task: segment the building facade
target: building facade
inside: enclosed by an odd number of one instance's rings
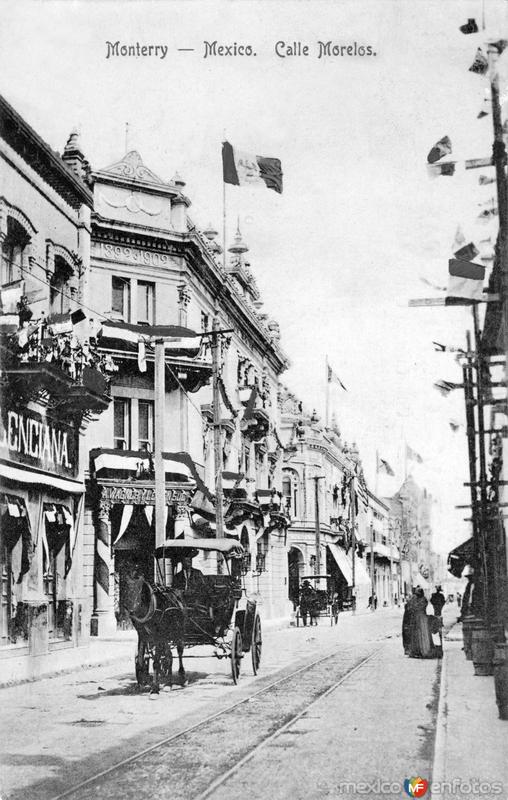
[[[84,576],[93,604],[91,631],[97,635],[129,625],[127,575],[134,562],[150,576],[155,539],[153,454],[155,441],[155,390],[153,337],[172,333],[175,341],[166,345],[165,370],[164,460],[166,476],[166,537],[215,535],[214,515],[215,472],[211,378],[211,331],[213,323],[226,333],[220,337],[221,437],[220,463],[223,471],[225,534],[239,538],[247,551],[242,566],[247,592],[256,597],[265,617],[284,616],[288,607],[283,588],[286,577],[286,515],[280,511],[282,463],[277,396],[278,379],[288,362],[279,345],[279,327],[261,313],[261,299],[245,253],[249,252],[238,231],[225,260],[214,230],[198,231],[187,213],[190,205],[181,177],[165,182],[145,166],[138,153],[132,151],[114,165],[87,174],[94,198],[91,238],[91,267],[86,289],[87,303],[99,313],[95,323],[98,347],[110,365],[112,406],[88,431],[89,466],[84,520],[86,551]],[[76,142],[75,165],[79,171],[86,162]],[[210,558],[200,566],[205,573],[221,568]]]
[[[4,99],[0,97],[0,225],[1,267],[0,279],[1,393],[0,432],[0,554],[1,582],[0,633],[0,670],[3,680],[31,678],[58,666],[74,663],[87,640],[86,618],[89,600],[83,581],[83,518],[84,502],[83,435],[92,415],[98,416],[109,406],[108,385],[100,355],[90,339],[83,307],[83,287],[89,267],[91,194],[86,186]]]
[[[281,390],[283,440],[284,444],[283,495],[291,520],[288,536],[288,599],[296,606],[303,577],[322,576],[315,585],[338,595],[344,608],[351,604],[353,593],[358,607],[367,606],[370,589],[370,579],[366,570],[365,549],[367,522],[367,494],[358,452],[354,445],[350,448],[342,441],[338,427],[334,422],[330,428],[323,426],[315,412],[311,414],[304,409],[302,402],[286,389]],[[353,513],[353,476],[357,487],[357,499]],[[356,532],[356,544],[353,558],[353,524]]]

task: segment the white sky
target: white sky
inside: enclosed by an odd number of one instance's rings
[[[465,309],[407,308],[408,298],[438,296],[420,277],[446,286],[448,260],[457,225],[461,224],[468,240],[478,241],[494,231],[474,222],[482,203],[494,195],[492,187],[478,187],[479,170],[430,180],[425,167],[429,148],[446,133],[452,140],[454,158],[486,157],[491,153],[492,117],[477,119],[488,80],[467,71],[485,35],[464,36],[457,28],[471,16],[481,23],[481,0],[303,0],[122,2],[118,0],[38,2],[0,0],[0,91],[54,149],[62,150],[71,128],[78,126],[86,155],[96,169],[120,159],[125,151],[125,122],[130,124],[129,149],[138,149],[145,163],[164,179],[178,171],[187,182],[193,220],[202,228],[210,221],[222,232],[222,187],[220,143],[224,135],[242,150],[281,158],[284,172],[284,195],[261,188],[228,187],[229,241],[238,215],[267,312],[280,322],[283,346],[293,364],[283,380],[310,406],[325,414],[325,355],[348,389],[347,395],[334,389],[332,399],[345,440],[357,440],[370,486],[375,490],[375,449],[397,470],[396,479],[379,478],[379,493],[395,491],[403,478],[403,437],[426,461],[413,469],[415,478],[435,495],[436,546],[446,551],[470,532],[455,504],[467,501],[467,455],[464,429],[453,435],[448,420],[464,421],[462,392],[444,400],[431,386],[439,377],[458,382],[462,376],[453,356],[434,353],[432,340],[462,346],[471,315]],[[106,41],[168,45],[167,58],[106,58]],[[317,59],[317,40],[372,45],[378,56]],[[258,56],[250,58],[203,58],[203,41],[251,44]],[[488,33],[508,37],[508,0],[484,0]],[[309,44],[309,57],[279,59],[273,51],[277,40]],[[178,52],[177,47],[195,47],[196,52]]]

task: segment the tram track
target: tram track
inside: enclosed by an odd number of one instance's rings
[[[57,800],[68,798],[79,800],[128,798],[135,797],[140,800],[156,797],[160,800],[190,800],[205,800],[249,761],[264,746],[286,731],[306,713],[312,705],[333,691],[375,656],[381,649],[383,643],[378,640],[358,645],[352,645],[319,658],[279,677],[239,700],[185,728],[174,733],[116,763],[50,799]]]

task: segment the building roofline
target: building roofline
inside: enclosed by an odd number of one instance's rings
[[[93,208],[93,197],[91,191],[66,164],[58,153],[54,151],[9,103],[4,97],[0,94],[0,135],[23,159],[34,170],[65,200],[73,207],[77,208],[83,204]],[[19,148],[16,140],[20,137],[32,147],[29,152]],[[53,174],[57,172],[58,178]]]

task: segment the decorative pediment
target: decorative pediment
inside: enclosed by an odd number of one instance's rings
[[[99,170],[98,174],[104,176],[121,178],[130,182],[146,184],[157,185],[161,187],[168,188],[169,184],[164,181],[148,168],[144,164],[140,155],[137,151],[130,151],[119,161],[103,169]]]

